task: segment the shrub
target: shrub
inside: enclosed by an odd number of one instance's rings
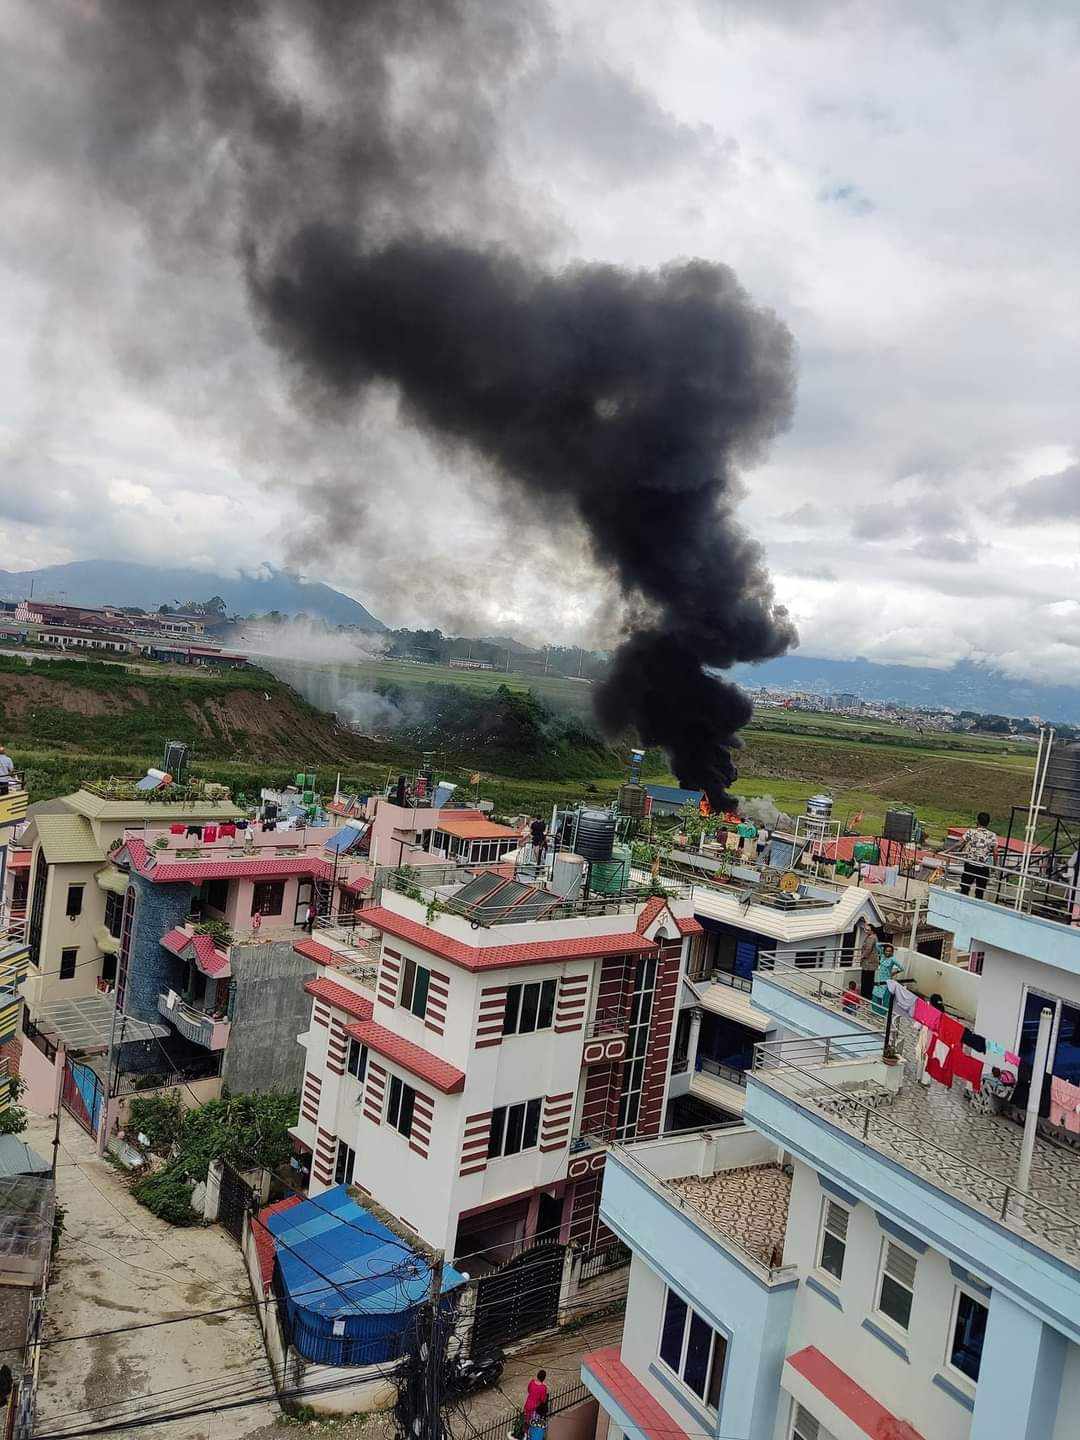
[[[148,1208],[154,1215],[172,1225],[185,1226],[196,1224],[201,1218],[191,1207],[191,1184],[178,1165],[173,1164],[138,1180],[132,1185],[132,1192],[137,1200]]]
[[[177,1094],[167,1094],[131,1099],[128,1128],[133,1132],[145,1134],[153,1151],[159,1154],[167,1154],[180,1137],[183,1121],[183,1107]]]

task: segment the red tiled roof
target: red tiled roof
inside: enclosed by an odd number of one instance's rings
[[[524,832],[486,819],[462,818],[456,814],[451,818],[440,817],[436,828],[452,836],[469,840],[495,838],[519,839]]]
[[[373,1002],[333,980],[321,977],[304,982],[305,991],[335,1008],[362,1021],[370,1019],[373,1013]]]
[[[921,1434],[906,1421],[898,1419],[814,1346],[809,1346],[787,1357],[786,1363],[807,1381],[856,1426],[874,1440],[923,1440]]]
[[[143,840],[133,837],[125,841],[117,856],[126,851],[133,867],[145,878],[157,883],[196,883],[206,880],[237,878],[281,878],[299,874],[329,879],[332,875],[331,863],[319,856],[307,855],[272,857],[238,857],[218,860],[204,859],[189,861],[154,861]]]
[[[330,968],[339,968],[346,963],[346,957],[340,953],[311,939],[306,939],[293,944],[293,948],[295,952],[310,959],[316,964]]]
[[[8,856],[8,863],[11,869],[22,869],[30,866],[32,852],[28,849],[17,850],[13,849],[9,849]]]
[[[303,1197],[299,1195],[291,1195],[260,1210],[254,1227],[254,1240],[264,1292],[269,1292],[273,1272],[276,1250],[275,1240],[267,1226],[268,1219],[272,1216],[302,1203]]]
[[[621,1361],[618,1347],[610,1347],[583,1356],[582,1367],[593,1375],[600,1385],[650,1440],[687,1440],[687,1432],[677,1426],[669,1413]]]
[[[346,1027],[346,1033],[395,1064],[447,1094],[460,1092],[464,1088],[465,1074],[447,1062],[372,1020],[366,1020]]]
[[[195,960],[198,969],[208,976],[213,977],[231,973],[230,958],[216,949],[212,937],[206,934],[192,935],[175,927],[163,936],[160,943],[178,958]]]
[[[675,916],[675,922],[681,935],[694,935],[704,933],[704,928],[698,920],[694,917],[681,917]]]
[[[362,874],[351,879],[345,880],[339,880],[338,885],[343,890],[355,894],[364,894],[372,888],[373,882],[370,877]]]
[[[473,947],[382,907],[373,907],[358,912],[358,917],[375,928],[384,930],[469,971],[488,970],[574,958],[591,958],[609,955],[651,952],[657,948],[655,943],[634,932],[558,939],[485,947]]]
[[[660,896],[655,896],[649,899],[637,920],[636,927],[637,932],[643,935],[666,907],[666,900]]]

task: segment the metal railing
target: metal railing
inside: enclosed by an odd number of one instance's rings
[[[711,983],[717,983],[748,993],[752,991],[752,979],[723,969],[713,969],[704,979]]]
[[[465,1424],[463,1440],[504,1440],[521,1416],[522,1410],[520,1406],[516,1406],[482,1427],[475,1427],[468,1418],[467,1408],[458,1411]],[[575,1380],[562,1387],[548,1392],[547,1413],[549,1418],[594,1397],[582,1380]]]
[[[632,1251],[620,1240],[616,1239],[605,1246],[585,1252],[581,1255],[578,1276],[579,1282],[584,1282],[615,1270],[623,1268],[630,1263]]]
[[[825,970],[841,968],[858,968],[858,953],[853,945],[838,946],[781,952],[777,950],[758,952],[757,969],[770,970],[778,966],[803,970]]]
[[[755,1047],[752,1078],[788,1095],[793,1102],[820,1114],[880,1152],[1001,1223],[1028,1236],[1051,1253],[1080,1257],[1080,1219],[991,1173],[890,1116],[887,1109],[891,1094],[885,1084],[875,1085],[871,1076],[861,1089],[845,1088],[826,1079],[819,1068],[832,1062],[853,1064],[883,1060],[883,1036],[817,1036],[796,1040],[758,1043]]]
[[[586,1038],[595,1038],[607,1035],[619,1034],[626,1031],[629,1021],[629,1014],[624,1008],[612,1006],[597,1011],[586,1027]]]
[[[807,966],[780,956],[773,952],[768,965],[759,965],[770,982],[801,996],[837,1014],[873,1029],[885,1031],[888,1009],[886,1004],[864,997],[858,988],[851,990],[847,984],[854,979],[857,987],[861,968],[849,960],[846,967],[835,965]],[[838,951],[832,953],[850,955],[850,951]]]
[[[1022,873],[1018,857],[1016,863],[978,865],[959,854],[950,852],[924,858],[923,864],[929,884],[951,892],[963,894],[1024,913],[1070,925],[1080,924],[1080,889],[1071,879],[1045,873],[1054,860],[1050,855],[1032,855],[1028,872]]]
[[[742,1088],[746,1086],[746,1072],[699,1054],[696,1060],[696,1066],[699,1071],[716,1076],[718,1078]]]
[[[22,1033],[51,1061],[55,1061],[59,1048],[58,1043],[47,1035],[34,1024],[30,1018],[25,1004],[22,1013]]]

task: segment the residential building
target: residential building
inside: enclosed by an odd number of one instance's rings
[[[18,1074],[20,1015],[23,1007],[19,988],[27,973],[28,955],[24,915],[13,902],[19,870],[12,868],[12,857],[18,853],[11,846],[12,837],[23,822],[27,811],[27,794],[19,780],[9,781],[6,793],[0,794],[0,1112],[8,1107],[10,1096],[10,1079]]]
[[[62,650],[99,651],[122,654],[135,654],[139,648],[136,642],[127,635],[104,630],[86,629],[50,625],[41,627],[37,637],[41,644]]]
[[[29,873],[28,906],[29,975],[23,991],[31,1018],[36,1021],[50,1004],[60,999],[77,999],[114,984],[126,882],[110,859],[110,852],[130,829],[155,823],[199,830],[206,823],[234,822],[244,816],[221,786],[181,792],[176,799],[148,798],[128,782],[87,785],[60,801],[36,808],[18,841],[30,860],[19,864]]]
[[[666,1103],[676,1001],[691,938],[700,931],[687,900],[635,893],[576,900],[491,870],[384,876],[380,903],[358,910],[354,920],[374,940],[363,953],[325,931],[300,946],[322,966],[307,988],[312,998],[310,1025],[299,1038],[306,1056],[297,1144],[310,1155],[312,1196],[337,1183],[353,1183],[431,1245],[453,1257],[480,1254],[502,1261],[538,1237],[596,1243],[598,1193],[609,1141],[660,1133]]]
[[[752,1003],[772,1014],[782,1038],[758,1047],[741,1123],[616,1148],[608,1158],[600,1217],[634,1252],[622,1344],[586,1357],[582,1376],[608,1416],[608,1435],[658,1440],[705,1435],[764,1440],[1007,1440],[1064,1440],[1075,1433],[1080,1389],[1080,1136],[1075,1105],[1080,1079],[1080,928],[1027,912],[1021,891],[1008,906],[934,887],[929,900],[933,920],[954,933],[957,952],[979,957],[980,974],[924,955],[900,954],[912,987],[925,998],[933,991],[975,1060],[996,1046],[1015,1054],[1019,1085],[990,1104],[976,1103],[964,1080],[940,1084],[922,1059],[923,1030],[894,1007],[844,1005],[845,966],[806,970],[773,956],[754,973]],[[1045,1073],[1035,1074],[1036,1036],[1044,1007],[1051,1017]],[[1033,1086],[1032,1160],[1023,1164],[1024,1110]]]
[[[776,956],[800,969],[813,969],[852,957],[859,925],[883,922],[877,900],[869,890],[801,882],[794,892],[760,888],[758,872],[744,866],[732,869],[724,886],[694,885],[692,908],[703,932],[692,953],[686,984],[680,990],[675,1053],[681,1066],[672,1081],[669,1128],[696,1126],[742,1115],[754,1045],[774,1032],[775,1019],[751,1001],[754,978],[762,955]]]
[[[648,798],[648,813],[655,817],[668,817],[678,815],[687,804],[699,806],[705,791],[650,783],[643,786]]]

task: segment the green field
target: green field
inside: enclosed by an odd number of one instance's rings
[[[542,812],[554,803],[610,798],[625,775],[625,746],[606,748],[588,726],[592,686],[561,677],[451,670],[443,666],[381,661],[345,666],[278,665],[278,679],[258,670],[225,675],[136,671],[117,665],[54,663],[32,667],[4,657],[0,659],[0,737],[15,756],[35,801],[72,789],[82,779],[134,773],[159,760],[166,737],[191,741],[200,773],[252,794],[262,785],[277,784],[298,768],[319,770],[321,789],[332,790],[337,773],[351,790],[383,785],[388,775],[417,766],[422,749],[435,751],[438,773],[465,785],[473,770],[482,774],[481,792],[503,813]],[[861,830],[877,832],[888,807],[912,806],[934,838],[985,807],[1000,830],[1008,827],[1011,807],[1028,799],[1034,759],[1030,745],[1012,738],[915,732],[898,725],[809,712],[761,710],[744,733],[736,792],[744,796],[771,795],[781,808],[799,814],[809,796],[824,789],[835,797],[835,817],[843,821],[862,811]],[[436,725],[421,737],[363,735],[338,727],[328,714],[341,687],[371,690],[380,680],[410,691],[450,685],[475,698],[507,687],[517,695],[529,691],[570,719],[571,731],[541,717],[539,727],[503,730],[496,744],[487,736],[450,743],[438,728],[448,714],[445,696],[438,698]],[[645,778],[675,784],[655,752],[649,753]],[[282,679],[300,683],[317,707],[301,699]],[[478,708],[484,718],[506,708],[505,701]]]

